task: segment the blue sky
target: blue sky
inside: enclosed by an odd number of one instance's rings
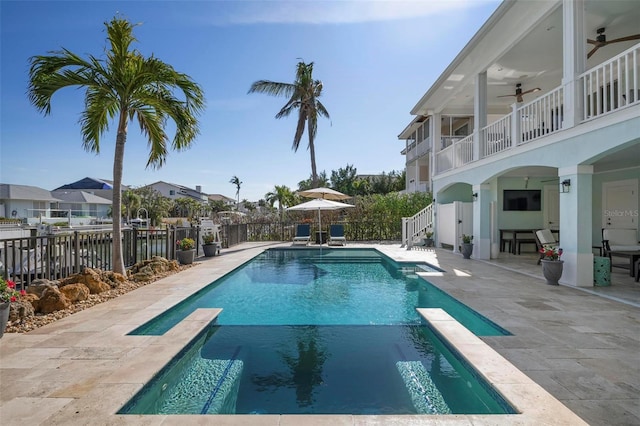
[[[204,90],[207,106],[200,118],[200,135],[189,151],[171,152],[160,170],[145,169],[148,154],[147,143],[135,124],[130,124],[126,148],[123,183],[136,187],[162,180],[194,188],[199,184],[205,193],[219,193],[235,198],[235,187],[228,182],[235,174],[243,182],[239,198],[257,201],[277,185],[286,185],[295,190],[299,181],[309,178],[311,172],[306,133],[297,154],[291,148],[297,117],[273,118],[287,99],[246,93],[253,82],[262,79],[293,83],[298,59],[314,63],[314,77],[322,81],[325,89],[321,98],[332,120],[320,119],[315,143],[317,169],[329,173],[350,164],[362,175],[404,170],[403,143],[396,137],[411,120],[410,110],[500,3],[496,0],[332,1],[4,1],[0,3],[0,109],[0,182],[38,186],[50,190],[85,177],[112,179],[114,131],[102,135],[100,155],[83,151],[78,119],[83,107],[83,92],[73,88],[62,89],[53,98],[51,115],[43,116],[27,100],[28,58],[64,48],[85,57],[90,54],[101,58],[106,45],[104,26],[116,13],[141,26],[135,27],[136,48],[147,56],[151,54],[193,78]]]

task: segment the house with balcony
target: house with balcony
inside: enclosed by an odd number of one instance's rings
[[[407,192],[432,190],[435,203],[419,214],[406,229],[406,242],[427,227],[435,228],[437,243],[458,250],[463,234],[473,234],[473,257],[484,260],[498,257],[501,251],[534,250],[532,230],[547,228],[558,232],[565,263],[561,283],[577,286],[593,286],[593,259],[602,244],[602,228],[633,229],[638,242],[638,200],[640,173],[640,3],[636,0],[505,0],[412,108],[412,120],[398,136],[406,144],[402,153],[406,158]],[[529,232],[530,246],[507,235],[519,230]]]
[[[51,216],[52,210],[56,208],[58,203],[63,201],[53,196],[51,192],[42,188],[28,185],[4,184],[0,184],[0,218],[20,219],[26,222],[31,218],[32,221],[42,216]]]
[[[198,186],[194,189],[180,185],[161,181],[160,181],[144,186],[149,187],[158,192],[165,197],[174,200],[182,198],[189,198],[204,204],[208,203],[209,197],[208,195],[202,192],[201,186]]]

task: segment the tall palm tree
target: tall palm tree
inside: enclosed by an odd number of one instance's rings
[[[240,203],[239,198],[239,194],[242,183],[238,177],[234,175],[229,182],[230,183],[236,186],[237,210],[239,210],[239,205]]]
[[[263,93],[274,96],[284,96],[289,98],[286,104],[276,115],[276,119],[289,116],[294,110],[298,110],[298,120],[293,142],[292,149],[297,152],[306,124],[308,137],[308,148],[310,152],[311,160],[312,178],[313,188],[317,187],[317,177],[314,140],[316,136],[318,115],[329,118],[329,114],[324,106],[318,99],[322,95],[323,83],[319,80],[314,80],[312,75],[314,63],[298,62],[295,83],[283,83],[264,80],[257,81],[252,84],[248,93]]]
[[[175,123],[176,133],[170,144],[173,150],[186,150],[199,133],[197,117],[204,109],[204,97],[202,89],[189,76],[177,72],[169,65],[153,57],[145,58],[139,51],[131,49],[131,44],[136,41],[133,35],[133,25],[124,19],[115,16],[110,22],[105,22],[108,43],[105,60],[90,55],[84,59],[64,48],[47,56],[32,56],[30,62],[28,96],[31,103],[46,116],[51,113],[51,98],[59,89],[75,86],[85,89],[85,109],[81,115],[80,121],[84,150],[91,152],[100,153],[100,136],[108,130],[109,122],[117,119],[117,130],[113,169],[113,272],[125,273],[122,250],[121,233],[121,191],[125,145],[127,138],[128,124],[136,118],[143,134],[147,137],[150,150],[147,167],[160,168],[166,160],[169,138],[165,131],[165,126],[169,118]],[[177,96],[174,91],[182,92],[182,99]]]

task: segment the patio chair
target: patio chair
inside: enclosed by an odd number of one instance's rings
[[[310,232],[310,224],[298,224],[296,230],[296,234],[293,240],[292,245],[308,245],[311,237]]]
[[[608,257],[611,261],[611,268],[615,267],[619,267],[627,269],[631,269],[631,275],[634,276],[633,265],[624,263],[614,265],[612,257],[622,257],[629,258],[631,263],[632,259],[624,252],[640,252],[640,243],[638,240],[637,230],[633,228],[623,229],[625,228],[602,228],[602,248],[604,257]]]
[[[556,240],[555,237],[550,229],[542,229],[534,232],[535,239],[538,252],[545,246],[551,246],[555,248],[559,247],[559,241]],[[540,263],[545,254],[541,253],[537,261],[537,264],[541,264]]]
[[[330,232],[328,241],[328,245],[346,245],[346,239],[344,236],[344,226],[341,224],[331,224],[330,227]]]

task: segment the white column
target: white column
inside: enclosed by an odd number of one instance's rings
[[[585,0],[563,0],[563,75],[562,84],[564,88],[564,107],[563,128],[570,128],[580,123],[582,119],[583,101],[581,88],[577,76],[584,72],[586,64],[585,6]]]
[[[409,138],[405,139],[405,168],[408,168],[409,150]],[[407,179],[405,174],[405,190],[410,193],[409,183],[409,179]]]
[[[563,250],[562,260],[564,260],[563,274],[560,283],[582,287],[593,287],[592,221],[592,182],[593,166],[582,166],[578,165],[559,169],[558,174],[561,189],[563,181],[569,180],[568,192],[560,192],[560,245]]]
[[[487,74],[485,70],[484,72],[478,73],[475,77],[474,109],[474,126],[473,149],[473,159],[476,160],[480,159],[481,145],[483,142],[480,134],[480,130],[487,125]]]
[[[441,122],[441,113],[434,113],[430,115],[431,120],[430,124],[432,149],[431,161],[430,174],[430,182],[433,182],[433,177],[437,172],[437,163],[436,154],[442,149]],[[434,184],[430,183],[431,189],[433,193],[433,185]]]
[[[473,197],[473,228],[474,242],[473,257],[477,259],[485,259],[487,260],[491,258],[491,196],[490,185],[486,184],[480,185],[473,185],[472,188],[473,193],[478,195]]]

